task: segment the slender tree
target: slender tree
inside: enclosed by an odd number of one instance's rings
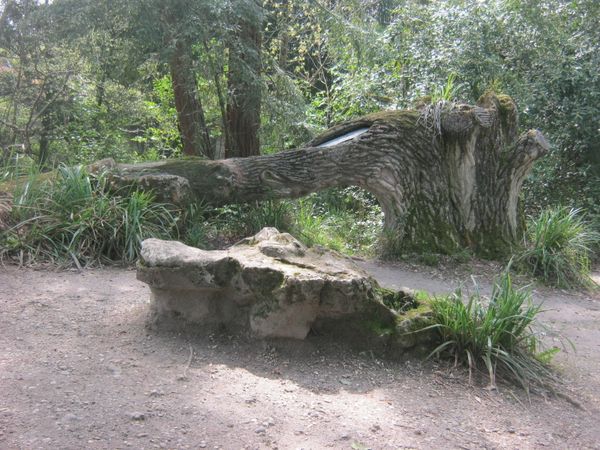
[[[62,103],[68,99],[68,83],[73,73],[76,61],[66,57],[64,45],[57,37],[55,27],[48,12],[49,5],[30,0],[9,0],[3,6],[0,16],[0,51],[4,59],[3,70],[0,71],[1,82],[7,90],[0,105],[0,143],[5,149],[18,148],[23,153],[33,157],[41,166],[46,162],[52,133],[57,125],[57,116]]]
[[[203,107],[197,91],[196,78],[196,73],[193,66],[192,55],[192,42],[185,32],[177,32],[179,21],[174,15],[173,11],[181,12],[175,5],[170,5],[171,9],[166,20],[167,25],[166,39],[168,43],[170,54],[168,60],[173,87],[176,108],[183,146],[183,153],[188,156],[203,155],[212,159],[214,154],[210,139],[210,134],[207,126]]]
[[[229,55],[227,118],[226,119],[228,141],[226,151],[226,158],[254,156],[260,153],[259,131],[262,94],[261,65],[262,26],[263,14],[261,5],[254,0],[243,0],[236,3],[237,15],[237,22],[234,35],[231,37]]]

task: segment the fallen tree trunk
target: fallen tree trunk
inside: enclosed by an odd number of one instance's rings
[[[102,162],[95,165],[95,170],[110,167],[112,183],[119,186],[137,183],[140,187],[153,189],[161,200],[181,205],[196,201],[216,205],[282,198],[295,198],[331,187],[358,186],[376,195],[384,211],[386,236],[392,237],[398,250],[452,252],[467,246],[482,255],[493,256],[504,253],[520,238],[522,227],[519,217],[519,195],[522,184],[534,161],[548,150],[547,142],[539,131],[533,129],[517,137],[517,110],[510,97],[485,94],[475,106],[438,103],[418,110],[392,111],[373,114],[332,128],[301,149],[286,151],[272,155],[214,161],[187,159],[144,164],[124,165]],[[354,138],[338,143],[334,139],[354,131]]]

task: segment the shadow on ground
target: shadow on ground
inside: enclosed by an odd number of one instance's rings
[[[556,313],[549,312],[547,317],[568,332],[579,348],[578,353],[559,360],[564,365],[570,394],[580,399],[585,411],[561,399],[534,396],[529,403],[522,393],[505,388],[498,393],[467,384],[463,374],[433,363],[421,364],[419,360],[393,361],[381,359],[367,351],[360,353],[324,336],[311,336],[305,341],[255,341],[225,333],[150,330],[146,326],[149,290],[136,280],[133,270],[101,269],[81,273],[39,271],[9,267],[0,269],[0,396],[0,448],[402,448],[597,448],[600,437],[596,424],[599,403],[598,360],[598,299],[541,293]],[[396,266],[394,275],[409,287],[424,289],[428,286],[410,286],[411,274]]]

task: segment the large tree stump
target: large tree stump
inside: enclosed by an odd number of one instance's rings
[[[519,196],[522,184],[534,161],[547,151],[548,146],[540,131],[532,130],[518,136],[518,122],[516,106],[510,98],[489,93],[483,96],[475,106],[440,103],[415,110],[381,112],[339,125],[319,136],[304,148],[280,152],[274,155],[213,161],[189,159],[132,165],[110,165],[115,185],[137,183],[142,187],[153,189],[162,200],[179,204],[200,201],[215,205],[279,198],[294,198],[331,187],[358,186],[375,194],[385,214],[385,230],[402,250],[424,250],[448,253],[467,246],[482,255],[493,256],[505,253],[520,237],[522,230],[519,211]],[[366,130],[352,139],[327,147],[332,140],[358,129]]]

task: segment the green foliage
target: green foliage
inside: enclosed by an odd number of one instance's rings
[[[456,77],[456,73],[451,73],[448,77],[445,84],[442,88],[436,87],[431,91],[430,95],[431,99],[431,103],[444,102],[452,102],[456,98],[457,92],[457,87],[455,84]]]
[[[82,166],[69,167],[65,166],[59,166],[58,171],[56,185],[56,189],[53,193],[53,201],[62,208],[69,211],[79,207],[83,207],[85,202],[92,198],[93,190],[92,185],[92,181],[85,170]]]
[[[419,303],[417,299],[412,295],[401,291],[396,291],[384,288],[380,288],[380,292],[382,296],[382,301],[386,306],[394,311],[399,314],[405,313],[407,311],[418,307]]]
[[[592,220],[600,224],[598,196],[600,165],[597,134],[600,81],[598,43],[600,38],[597,20],[600,14],[600,3],[593,0],[566,2],[555,0],[532,2],[494,0],[489,2],[424,2],[416,1],[395,3],[384,26],[376,21],[376,16],[365,6],[349,11],[350,2],[325,2],[328,12],[322,19],[325,50],[330,63],[322,70],[326,75],[313,83],[309,92],[312,102],[308,118],[322,126],[382,108],[406,107],[428,93],[434,102],[459,98],[473,103],[488,89],[510,94],[519,106],[522,127],[541,129],[553,145],[550,156],[536,163],[533,181],[525,185],[527,206],[531,210],[564,204],[586,208]]]
[[[309,246],[318,245],[351,254],[359,253],[364,254],[372,252],[381,230],[383,216],[380,209],[374,200],[365,192],[355,188],[348,188],[341,190],[334,190],[312,195],[296,202],[274,200],[242,205],[229,205],[217,208],[199,204],[190,205],[178,216],[178,227],[182,241],[188,245],[203,248],[220,248],[256,233],[265,227],[274,227],[283,232],[290,232]]]
[[[287,149],[298,147],[310,140],[315,127],[315,123],[309,123],[306,116],[307,110],[306,102],[298,85],[282,70],[275,70],[269,76],[267,82],[268,89],[264,93],[264,99],[262,109],[262,120],[260,132],[260,136],[263,143],[261,151],[264,155]]]
[[[179,226],[181,233],[181,241],[187,245],[199,248],[207,248],[211,239],[211,227],[208,221],[211,213],[212,209],[206,205],[194,203],[188,206],[183,212]]]
[[[32,262],[46,260],[61,262],[73,261],[77,266],[104,261],[132,262],[137,258],[142,240],[149,237],[168,237],[175,231],[175,218],[165,205],[155,203],[151,193],[136,191],[109,193],[104,175],[93,177],[80,167],[69,168],[63,165],[57,172],[56,179],[43,181],[34,176],[15,193],[15,200],[12,214],[19,224],[2,234],[2,252],[11,256],[18,255],[22,261]]]
[[[165,75],[153,81],[153,87],[150,99],[144,101],[143,106],[140,110],[140,131],[136,132],[130,140],[136,144],[136,151],[139,159],[151,160],[181,155],[181,139],[177,125],[177,114],[174,104],[174,98],[171,78]]]
[[[318,213],[313,203],[309,200],[299,200],[297,206],[295,213],[295,227],[297,236],[308,246],[320,245],[328,247],[336,250],[340,250],[341,242],[330,235],[324,225],[325,218]]]
[[[491,387],[495,387],[497,376],[518,382],[527,391],[531,385],[543,385],[556,378],[545,364],[552,353],[539,352],[540,343],[534,328],[541,307],[533,304],[529,292],[514,287],[507,269],[494,284],[489,303],[485,301],[479,292],[465,299],[460,290],[448,297],[434,299],[431,303],[433,325],[425,329],[436,329],[439,344],[431,354],[453,357],[456,363],[467,365],[470,371],[480,367],[485,368],[488,374]]]
[[[7,155],[6,161],[0,168],[0,183],[10,182],[11,181],[38,173],[39,169],[34,160],[30,157],[17,153]]]
[[[215,210],[214,220],[221,223],[222,231],[228,233],[234,238],[242,238],[256,233],[265,227],[274,227],[283,232],[289,231],[290,227],[290,203],[285,201],[270,200],[246,205],[228,205]]]
[[[367,193],[356,188],[347,188],[340,190],[331,190],[309,196],[296,202],[292,215],[292,233],[309,246],[318,245],[345,253],[354,254],[368,254],[373,252],[382,228],[383,214],[377,202]]]
[[[181,239],[185,244],[200,248],[212,249],[226,246],[256,233],[265,227],[274,227],[283,232],[290,230],[292,208],[290,202],[273,200],[242,205],[233,204],[217,208],[202,204],[193,204],[189,206],[180,214],[178,223]]]
[[[396,260],[401,258],[405,253],[404,243],[400,233],[395,230],[384,229],[377,244],[377,248],[376,252],[383,260]]]
[[[428,266],[434,267],[438,266],[440,261],[440,257],[438,254],[432,253],[424,253],[420,255],[418,255],[418,261]]]
[[[280,231],[284,232],[290,230],[290,217],[291,205],[285,201],[270,200],[263,202],[259,202],[252,206],[250,213],[246,216],[248,231],[249,235],[256,233],[265,227],[272,227],[276,228]]]
[[[203,248],[212,248],[229,244],[256,233],[265,227],[274,227],[283,232],[289,232],[309,246],[318,245],[335,250],[352,254],[358,253],[363,254],[372,252],[381,231],[383,217],[380,209],[373,198],[365,192],[355,188],[347,188],[342,190],[325,191],[294,202],[273,200],[244,205],[229,205],[217,208],[200,205],[193,205],[187,208],[181,216],[179,223],[182,239],[186,244]]]
[[[531,218],[523,247],[516,256],[516,263],[518,268],[553,286],[569,288],[586,287],[592,287],[594,284],[590,277],[590,256],[591,247],[600,241],[600,235],[592,230],[579,209],[558,208],[543,210],[537,218]]]
[[[561,0],[465,2],[451,0],[363,2],[356,0],[301,2],[266,0],[261,11],[256,2],[192,2],[144,0],[133,2],[57,0],[48,3],[11,0],[0,6],[0,159],[0,182],[29,172],[25,165],[44,168],[87,163],[107,156],[122,161],[152,160],[179,155],[182,147],[170,70],[176,45],[183,44],[190,55],[191,89],[197,91],[211,143],[215,147],[226,140],[227,103],[235,89],[230,83],[230,55],[253,48],[244,44],[239,21],[262,22],[262,79],[258,79],[248,63],[239,65],[239,87],[256,86],[262,91],[261,138],[263,154],[300,146],[316,131],[337,122],[377,110],[409,107],[426,94],[432,106],[425,110],[427,123],[439,128],[439,114],[444,106],[458,98],[474,103],[487,88],[513,96],[519,106],[522,127],[541,129],[553,145],[550,155],[535,164],[531,180],[525,184],[525,204],[529,213],[563,204],[585,208],[594,227],[600,232],[600,169],[597,106],[600,102],[599,1],[566,2]],[[381,213],[373,199],[351,199],[357,190],[340,190],[337,194],[323,193],[298,203],[275,203],[218,209],[204,208],[183,214],[179,226],[187,241],[206,246],[211,241],[246,235],[266,224],[292,230],[306,241],[348,252],[370,251],[381,228]],[[384,234],[380,246],[385,257],[396,257],[403,252],[403,243],[395,233]],[[32,184],[19,193],[26,202],[44,190]],[[434,265],[436,256],[424,255],[424,261]],[[256,48],[246,55],[256,60]],[[440,252],[453,245],[440,243]],[[18,214],[28,218],[24,208]]]

